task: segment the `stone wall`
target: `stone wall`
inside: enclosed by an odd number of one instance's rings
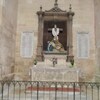
[[[18,4],[17,0],[0,0],[0,65],[2,68],[1,67],[2,71],[2,74],[5,75],[11,74],[14,70],[15,58],[15,38],[16,34],[17,20],[17,4]]]
[[[97,72],[96,75],[96,81],[100,81],[100,1],[98,0],[94,0],[95,6],[95,28],[96,42],[96,67],[97,65],[96,72]]]
[[[58,1],[59,7],[63,10],[69,10],[69,5],[72,4],[73,11],[75,12],[75,15],[73,19],[73,47],[75,59],[75,62],[78,67],[83,70],[84,74],[85,74],[87,79],[92,79],[94,75],[95,69],[95,43],[94,20],[94,0],[74,0],[60,0]],[[28,75],[28,71],[30,67],[33,63],[33,59],[35,58],[36,54],[37,45],[38,23],[38,17],[36,13],[38,11],[40,7],[42,4],[43,10],[47,10],[51,9],[54,5],[54,0],[19,0],[18,9],[18,14],[17,27],[16,44],[15,68],[15,72],[22,73],[22,75]],[[20,55],[20,49],[21,33],[26,31],[33,32],[34,38],[34,48],[33,57],[29,59],[22,58]],[[88,32],[89,34],[89,57],[86,59],[81,59],[77,57],[77,32]]]

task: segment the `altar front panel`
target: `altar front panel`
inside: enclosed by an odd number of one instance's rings
[[[71,82],[79,82],[79,69],[75,68],[56,68],[50,67],[52,68],[47,67],[49,68],[45,67],[40,68],[42,67],[32,67],[31,74],[31,80],[34,81],[56,81]]]

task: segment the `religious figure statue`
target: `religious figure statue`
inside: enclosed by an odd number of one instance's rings
[[[59,36],[60,31],[62,31],[62,29],[56,27],[58,26],[54,25],[54,28],[51,29],[52,31],[53,38],[52,41],[48,41],[48,49],[47,47],[48,51],[54,51],[55,50],[60,52],[65,51],[63,46],[59,41],[58,34]],[[49,30],[50,30],[50,29],[49,28]]]
[[[55,41],[57,39],[58,40],[59,31],[59,27],[58,29],[56,25],[55,24],[53,29],[52,27],[52,36],[53,34]]]

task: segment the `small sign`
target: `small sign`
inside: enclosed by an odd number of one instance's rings
[[[79,58],[88,58],[89,56],[89,34],[85,32],[79,32],[77,35],[77,53]]]
[[[33,32],[23,32],[21,35],[21,40],[20,53],[21,57],[27,58],[31,58],[33,55]]]

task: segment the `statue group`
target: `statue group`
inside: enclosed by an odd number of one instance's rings
[[[65,51],[63,46],[59,41],[59,36],[58,38],[60,31],[61,30],[63,29],[57,28],[57,25],[54,25],[54,28],[52,28],[52,32],[53,38],[51,41],[48,41],[48,45],[47,49],[48,51],[61,52]]]

